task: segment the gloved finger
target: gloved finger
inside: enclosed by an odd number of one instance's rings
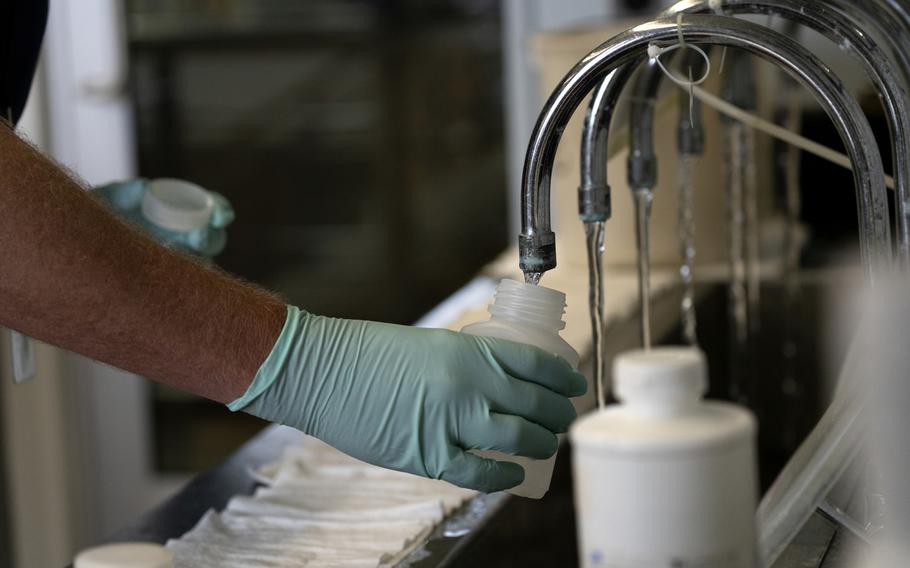
[[[555,433],[562,433],[567,432],[569,427],[578,415],[569,398],[544,387],[509,376],[507,376],[505,385],[491,394],[491,409],[495,412],[519,416],[529,421],[539,425]]]
[[[551,431],[539,425],[517,416],[492,412],[487,420],[477,421],[473,424],[463,429],[459,442],[462,447],[469,449],[492,450],[514,455],[519,455],[537,459],[543,459],[552,456],[558,448],[558,439]]]
[[[441,479],[461,487],[472,489],[487,493],[505,490],[519,485],[524,479],[524,471],[522,467],[514,463],[498,461],[479,457],[460,450],[454,453],[446,469],[442,472]]]
[[[537,384],[569,397],[579,396],[585,393],[587,389],[587,382],[584,376],[573,369],[563,358],[533,346],[499,339],[482,338],[488,340],[487,344],[493,357],[503,370],[513,377]]]

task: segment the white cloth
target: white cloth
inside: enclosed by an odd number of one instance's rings
[[[426,479],[369,465],[345,455],[315,439],[306,437],[301,445],[288,448],[280,460],[254,472],[254,477],[265,484],[252,496],[234,496],[223,512],[208,511],[194,528],[180,538],[166,543],[175,556],[175,568],[305,567],[309,568],[362,567],[379,568],[396,564],[424,541],[446,516],[476,494],[441,481]]]

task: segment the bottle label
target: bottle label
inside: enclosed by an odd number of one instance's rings
[[[604,551],[597,549],[587,551],[584,566],[594,568],[754,568],[755,565],[750,555],[730,551],[700,555],[666,555],[662,554],[631,557],[628,553]]]

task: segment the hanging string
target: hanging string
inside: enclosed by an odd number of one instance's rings
[[[647,50],[648,56],[655,61],[665,75],[675,84],[688,92],[690,99],[690,120],[692,120],[693,99],[698,99],[719,112],[737,120],[746,125],[833,163],[852,170],[851,160],[846,154],[837,151],[757,116],[730,103],[698,86],[706,81],[711,69],[710,60],[705,51],[696,45],[685,42],[682,30],[682,12],[677,17],[678,43],[667,46],[660,46],[655,43],[650,43]],[[699,79],[693,80],[690,65],[688,79],[678,77],[666,68],[660,58],[664,54],[682,48],[692,49],[700,54],[705,61],[705,70]],[[724,0],[708,0],[709,7],[720,15],[724,15],[722,8]],[[885,175],[886,187],[893,190],[895,186],[893,176]],[[717,73],[723,67],[726,49],[724,48]]]
[[[799,148],[823,159],[848,169],[852,170],[852,164],[850,159],[846,154],[837,151],[746,111],[711,93],[699,87],[694,87],[692,91],[697,99],[721,113],[733,118],[746,125]],[[890,189],[894,189],[894,180],[892,176],[886,174],[885,179],[886,186]]]
[[[650,59],[654,60],[666,77],[676,84],[689,92],[689,115],[690,123],[694,128],[694,104],[695,98],[694,87],[703,83],[709,78],[711,67],[710,60],[707,54],[701,47],[686,42],[682,29],[682,12],[677,17],[677,25],[678,43],[667,46],[660,46],[653,42],[648,45],[647,53]],[[670,71],[661,60],[662,55],[680,49],[689,49],[698,53],[703,59],[705,63],[705,70],[697,80],[693,79],[692,66],[688,66],[688,78],[679,77]]]
[[[724,0],[708,0],[708,6],[717,16],[726,16],[723,7]],[[720,61],[717,70],[717,74],[722,74],[724,66],[727,50],[727,45],[722,47]]]

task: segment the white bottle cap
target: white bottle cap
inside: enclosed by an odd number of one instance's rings
[[[75,559],[74,568],[173,568],[173,556],[171,552],[159,544],[147,543],[118,543],[91,548],[80,552]]]
[[[678,459],[671,456],[728,451],[733,443],[748,442],[755,431],[754,419],[748,411],[726,402],[700,400],[707,387],[705,356],[699,349],[686,347],[658,347],[647,351],[635,350],[618,355],[613,362],[614,393],[623,403],[612,405],[601,411],[589,413],[573,423],[570,432],[571,441],[579,452],[593,451],[602,455],[624,454],[628,459]]]
[[[616,397],[627,404],[634,405],[644,404],[664,407],[686,405],[698,400],[706,393],[707,386],[705,357],[701,351],[696,348],[684,347],[659,347],[648,350],[639,350],[627,352],[619,355],[614,359],[613,374]]]
[[[144,217],[161,228],[181,232],[187,232],[207,227],[214,208],[214,199],[206,190],[195,184],[182,180],[163,178],[153,180],[147,184],[141,204],[141,210]]]

